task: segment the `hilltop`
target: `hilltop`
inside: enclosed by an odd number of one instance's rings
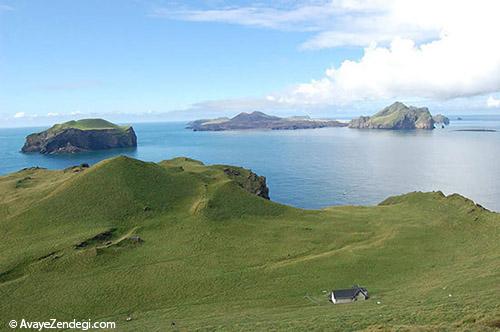
[[[500,216],[457,194],[445,196],[442,192],[414,193],[388,198],[377,206],[341,206],[318,210],[303,210],[279,204],[265,198],[265,181],[247,169],[223,165],[208,166],[189,158],[178,158],[158,163],[145,162],[125,157],[116,157],[89,167],[77,167],[59,171],[31,168],[0,177],[0,303],[2,328],[12,319],[46,320],[49,316],[65,322],[71,319],[116,321],[118,331],[161,330],[170,327],[181,330],[371,330],[494,331],[498,325],[500,279]],[[370,291],[370,300],[347,305],[331,305],[327,299],[327,290],[349,287],[359,283]]]
[[[349,124],[349,128],[368,129],[425,129],[430,130],[434,129],[434,125],[435,121],[427,107],[418,108],[413,106],[407,106],[400,102],[396,102],[371,116],[362,116],[356,119],[353,119]],[[443,120],[440,114],[439,120]]]
[[[125,147],[133,147],[137,146],[137,138],[133,129],[131,126],[119,126],[103,119],[83,119],[75,121],[75,120],[55,125],[43,132],[30,134],[26,138],[26,142],[22,148],[22,152],[38,152],[46,154],[59,153],[70,153]]]
[[[56,133],[65,129],[70,129],[70,128],[74,129],[87,130],[96,130],[113,129],[125,131],[131,127],[129,126],[120,126],[103,119],[96,118],[94,119],[87,119],[73,120],[60,124],[56,124],[47,130],[52,133]]]
[[[330,120],[312,119],[307,116],[299,116],[284,118],[265,114],[261,112],[256,111],[251,113],[241,113],[231,118],[204,119],[193,121],[187,124],[187,128],[196,131],[214,131],[237,130],[263,129],[276,130],[311,129],[329,127],[342,127],[347,126],[347,124],[334,120]]]

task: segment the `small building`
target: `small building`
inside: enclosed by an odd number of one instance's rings
[[[350,303],[359,300],[365,300],[369,298],[368,292],[366,288],[361,287],[358,285],[356,285],[349,289],[333,290],[330,294],[330,301],[335,304]]]

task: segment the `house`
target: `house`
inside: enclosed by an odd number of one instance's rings
[[[368,292],[366,288],[361,287],[358,285],[356,285],[349,289],[333,290],[330,294],[330,301],[334,303],[334,304],[349,303],[359,300],[365,300],[369,298]]]

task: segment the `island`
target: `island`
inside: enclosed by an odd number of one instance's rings
[[[446,125],[446,126],[450,124],[450,119],[447,117],[441,114],[437,114],[432,117],[434,121],[435,124],[439,124]]]
[[[21,151],[25,153],[30,152],[38,152],[44,154],[73,153],[118,148],[137,147],[137,138],[132,126],[120,126],[102,119],[82,119],[80,120],[75,120],[55,125],[43,132],[30,134],[26,137],[26,141]]]
[[[308,116],[280,117],[270,115],[257,111],[250,113],[243,112],[231,118],[227,118],[205,119],[193,121],[188,123],[187,128],[196,131],[216,131],[239,130],[263,129],[274,130],[285,130],[308,129],[331,127],[345,127],[349,124],[337,120],[319,119],[313,119]]]
[[[396,130],[415,129],[421,129],[430,130],[434,129],[435,120],[433,118],[427,107],[418,108],[413,106],[407,106],[400,102],[396,102],[372,116],[362,116],[352,120],[349,124],[349,128],[366,129],[392,129]]]
[[[225,165],[210,165],[185,157],[155,163],[119,156],[90,166],[67,170],[30,168],[0,177],[0,235],[0,277],[2,317],[10,319],[57,317],[59,321],[71,321],[78,317],[89,317],[116,323],[116,331],[193,331],[198,330],[319,331],[344,330],[375,331],[499,331],[498,305],[500,237],[500,214],[492,212],[460,195],[438,192],[416,192],[388,198],[375,206],[335,206],[318,210],[305,210],[267,200],[263,179],[246,169]],[[348,288],[358,284],[370,291],[369,299],[336,307],[330,300],[331,290]]]

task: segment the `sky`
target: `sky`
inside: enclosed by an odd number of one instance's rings
[[[193,1],[129,0],[54,0],[48,1],[0,0],[0,127],[45,125],[77,118],[100,117],[119,122],[172,121],[234,115],[240,112],[257,110],[278,115],[310,115],[319,117],[340,118],[373,113],[396,100],[447,114],[500,114],[500,45],[498,41],[500,2],[493,0],[419,0],[327,0],[228,1],[220,0]]]

